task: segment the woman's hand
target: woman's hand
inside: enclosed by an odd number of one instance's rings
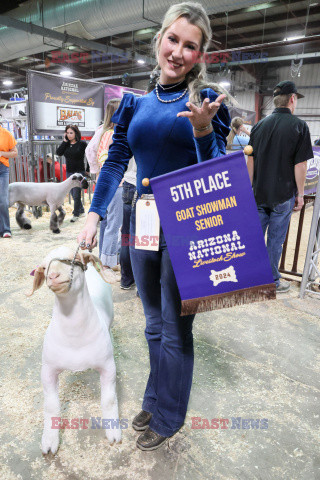
[[[93,249],[97,244],[97,226],[101,216],[94,212],[90,212],[87,217],[85,225],[82,231],[78,234],[77,240],[78,244],[81,244],[81,249]]]
[[[220,107],[222,102],[226,96],[225,94],[221,94],[221,95],[217,97],[215,101],[210,103],[210,101],[208,98],[204,99],[201,107],[198,107],[189,101],[186,105],[191,110],[189,111],[180,112],[176,115],[179,117],[185,117],[189,119],[193,127],[197,130],[201,130],[210,125],[213,118],[216,114]],[[206,135],[212,131],[212,128],[203,130],[204,134]]]

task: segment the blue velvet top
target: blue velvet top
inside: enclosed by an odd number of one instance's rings
[[[212,121],[214,132],[200,138],[194,138],[192,126],[188,118],[177,117],[178,112],[190,110],[185,106],[189,99],[188,93],[178,101],[171,103],[163,103],[158,100],[154,90],[147,95],[139,97],[129,93],[124,95],[118,109],[111,119],[116,125],[113,136],[113,142],[109,149],[108,158],[101,170],[93,198],[90,210],[104,217],[108,206],[122,178],[131,157],[134,156],[137,166],[137,186],[138,194],[152,193],[151,187],[142,187],[142,178],[151,178],[195,164],[206,160],[225,155],[226,137],[229,133],[230,117],[227,107],[223,103]],[[177,98],[183,91],[183,84],[172,89],[164,91],[159,87],[159,96],[166,100]],[[202,100],[209,98],[211,103],[219,96],[211,89],[205,89],[200,92]]]

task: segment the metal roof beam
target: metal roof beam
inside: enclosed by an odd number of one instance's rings
[[[67,43],[91,50],[95,50],[101,52],[122,55],[126,51],[121,49],[103,44],[90,40],[85,39],[64,33],[61,33],[51,29],[33,24],[34,23],[27,23],[4,15],[0,15],[0,25],[5,25],[5,26],[25,31],[29,33],[52,39],[58,40],[65,44]],[[147,64],[155,65],[156,63],[154,59],[143,54],[141,57]]]
[[[262,16],[258,18],[249,19],[233,23],[229,21],[228,27],[233,29],[237,29],[246,28],[252,26],[259,26],[259,21],[261,18],[261,26],[263,25],[263,18]],[[276,15],[266,16],[266,24],[282,21],[286,21],[288,16],[287,12],[285,13]],[[302,10],[298,10],[294,12],[296,18],[290,20],[296,20],[300,18],[305,20],[306,14],[306,10],[304,9]],[[212,30],[215,32],[225,32],[226,26],[225,24],[215,25],[213,20]],[[310,16],[320,14],[320,5],[316,5],[310,8]],[[290,24],[289,27],[293,27]],[[260,29],[260,35],[261,33],[261,28]]]

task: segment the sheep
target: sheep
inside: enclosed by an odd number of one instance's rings
[[[71,189],[75,187],[88,188],[88,183],[85,177],[79,173],[75,173],[61,183],[51,183],[17,182],[9,184],[9,208],[15,203],[19,204],[16,214],[16,220],[21,229],[31,229],[31,222],[24,214],[25,205],[33,206],[48,205],[51,211],[50,224],[50,228],[54,234],[60,233],[59,227],[62,223],[66,214],[62,206],[65,198]],[[59,215],[56,214],[55,210],[59,210]]]
[[[51,428],[60,416],[60,407],[58,389],[58,376],[63,370],[82,371],[89,369],[95,369],[100,372],[102,419],[112,419],[110,428],[106,428],[106,437],[110,443],[121,442],[121,431],[118,412],[118,405],[116,391],[116,369],[113,354],[113,349],[109,331],[113,318],[113,307],[111,286],[105,283],[105,279],[100,260],[90,253],[80,251],[75,258],[76,263],[72,266],[74,254],[70,248],[62,246],[50,252],[42,263],[35,269],[33,287],[29,297],[46,281],[47,286],[55,293],[55,300],[52,318],[46,332],[43,345],[41,378],[44,392],[44,428],[42,437],[41,448],[44,454],[57,452],[59,443],[59,429]],[[84,272],[89,261],[93,264]]]

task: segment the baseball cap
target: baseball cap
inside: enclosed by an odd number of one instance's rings
[[[296,94],[298,99],[303,98],[305,96],[299,93],[298,94],[297,88],[294,82],[290,81],[282,81],[276,85],[273,91],[273,97],[280,95],[283,95]]]

